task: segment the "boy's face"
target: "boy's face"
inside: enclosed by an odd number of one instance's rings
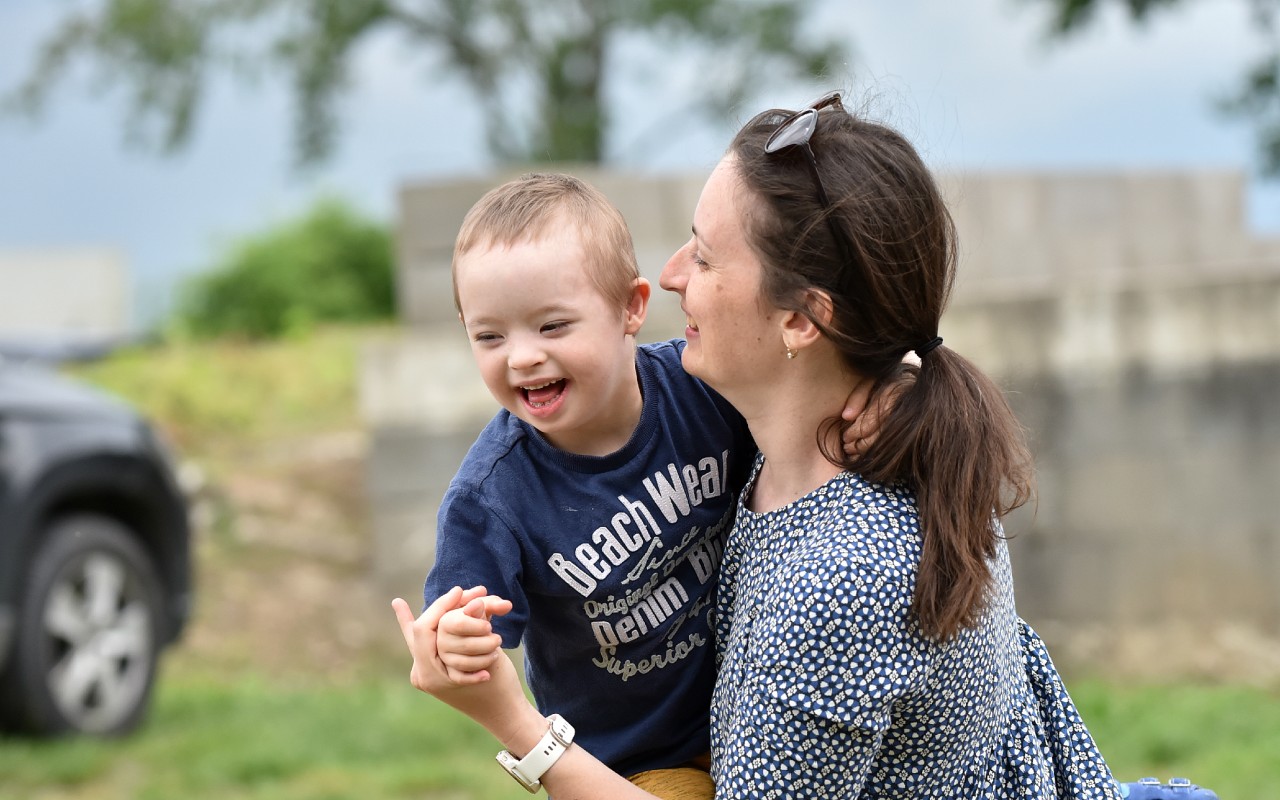
[[[462,320],[486,386],[502,406],[540,431],[555,447],[578,454],[605,455],[622,447],[638,422],[641,403],[632,337],[643,322],[648,295],[648,283],[640,279],[626,310],[607,301],[591,281],[580,240],[569,225],[557,225],[540,240],[471,250],[457,261],[455,275]]]

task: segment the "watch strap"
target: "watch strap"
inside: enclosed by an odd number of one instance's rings
[[[573,727],[557,713],[548,717],[549,728],[532,750],[521,759],[516,759],[506,749],[497,754],[496,759],[528,792],[537,792],[541,787],[541,778],[570,746],[575,732]]]

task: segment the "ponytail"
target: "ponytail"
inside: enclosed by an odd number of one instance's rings
[[[924,355],[919,366],[902,364],[878,383],[873,400],[883,411],[875,440],[866,453],[852,459],[841,459],[843,466],[879,483],[905,482],[916,490],[923,551],[912,601],[924,633],[943,641],[975,623],[985,607],[991,580],[990,560],[996,552],[999,518],[1028,501],[1033,494],[1033,466],[1022,429],[999,387],[964,357],[947,347],[937,347]]]

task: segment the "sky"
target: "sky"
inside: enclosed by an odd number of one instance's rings
[[[353,90],[342,103],[343,136],[334,157],[321,168],[300,173],[293,164],[290,98],[284,86],[266,81],[253,88],[219,80],[201,108],[196,133],[187,149],[167,158],[124,144],[124,96],[93,84],[85,70],[73,73],[38,122],[0,117],[0,250],[105,247],[121,251],[134,277],[135,315],[143,325],[171,305],[180,278],[209,267],[226,243],[295,215],[321,193],[340,195],[375,217],[392,220],[398,188],[407,182],[483,174],[493,164],[485,151],[479,114],[462,83],[389,36],[361,49]],[[935,168],[974,170],[1047,169],[1232,169],[1250,173],[1254,164],[1254,134],[1247,123],[1218,115],[1211,99],[1227,92],[1262,44],[1250,26],[1245,0],[1192,0],[1141,28],[1132,27],[1118,11],[1105,13],[1089,31],[1066,42],[1045,42],[1045,10],[1024,0],[820,0],[808,25],[847,43],[853,57],[832,83],[870,98],[875,111],[908,134]],[[627,53],[632,65],[608,91],[618,118],[629,121],[607,145],[615,163],[630,170],[709,172],[739,122],[766,106],[796,107],[828,87],[816,84],[771,85],[737,118],[715,125],[671,126],[671,102],[696,103],[699,73],[653,46],[632,42]],[[25,76],[39,40],[73,4],[44,0],[0,0],[0,92],[9,90]],[[1280,181],[1249,183],[1249,223],[1259,235],[1280,236]]]

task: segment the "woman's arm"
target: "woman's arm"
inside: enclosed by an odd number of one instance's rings
[[[470,685],[460,685],[451,681],[438,653],[437,638],[441,618],[450,610],[463,607],[470,616],[486,615],[485,599],[473,590],[465,592],[455,587],[434,602],[415,620],[406,602],[398,597],[391,602],[407,646],[413,658],[410,679],[414,686],[459,710],[489,730],[514,757],[521,758],[535,747],[549,728],[549,722],[527,699],[515,668],[506,654],[502,652],[489,669],[490,680]],[[638,788],[576,745],[571,745],[541,779],[544,786],[557,800],[637,800],[655,797]]]

